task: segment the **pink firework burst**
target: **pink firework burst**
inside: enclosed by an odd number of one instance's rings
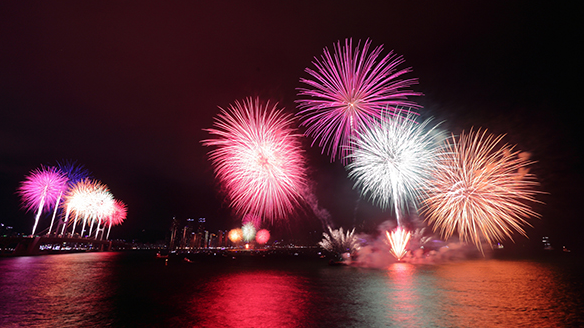
[[[284,219],[286,215],[292,212],[302,197],[301,192],[305,187],[305,168],[304,159],[300,145],[300,135],[294,133],[291,115],[285,114],[274,105],[260,103],[259,99],[253,100],[249,98],[242,103],[238,102],[231,106],[229,111],[222,110],[215,122],[215,128],[205,130],[217,138],[202,141],[205,146],[213,146],[217,148],[209,152],[210,158],[213,163],[216,177],[223,183],[232,207],[238,213],[255,213],[267,220]]]
[[[265,229],[260,229],[256,234],[255,238],[257,243],[261,244],[265,244],[270,239],[270,235],[269,231]]]
[[[261,217],[257,216],[259,215],[251,214],[247,214],[243,217],[242,222],[242,226],[247,224],[250,223],[253,225],[256,230],[257,230],[260,228],[261,222]]]
[[[383,47],[379,46],[369,53],[370,41],[366,40],[361,51],[360,43],[353,49],[352,39],[346,39],[344,47],[339,42],[333,46],[334,55],[326,47],[320,60],[315,58],[316,71],[309,68],[305,69],[314,79],[299,79],[311,88],[299,88],[298,96],[308,96],[309,98],[297,100],[299,111],[303,121],[302,125],[307,126],[306,134],[319,141],[319,146],[330,155],[332,162],[338,155],[346,163],[352,136],[356,136],[359,130],[369,125],[372,120],[382,118],[381,113],[385,111],[398,115],[411,113],[403,110],[397,111],[397,107],[420,108],[417,104],[407,100],[407,96],[418,96],[422,94],[407,89],[412,85],[417,84],[417,79],[399,79],[402,75],[410,72],[411,68],[397,69],[405,60],[391,52],[379,60]]]
[[[53,206],[58,206],[57,202],[67,187],[67,178],[62,172],[55,167],[46,167],[42,166],[34,170],[27,176],[18,189],[18,193],[21,197],[23,206],[28,211],[37,211],[34,225],[31,233],[34,235],[40,216],[46,204],[49,211]]]
[[[107,221],[109,225],[107,234],[106,239],[109,239],[109,235],[111,230],[112,225],[119,225],[123,223],[127,216],[127,207],[123,202],[119,200],[115,200],[113,205],[113,209],[112,214],[108,216]]]

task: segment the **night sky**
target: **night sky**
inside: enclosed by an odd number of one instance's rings
[[[168,230],[173,217],[180,219],[206,217],[208,230],[231,229],[238,225],[213,174],[206,147],[201,144],[220,109],[250,96],[277,103],[294,114],[300,77],[310,78],[303,70],[328,47],[345,38],[371,39],[373,46],[384,45],[383,55],[394,49],[414,71],[406,76],[420,79],[413,89],[425,95],[413,99],[424,107],[419,114],[439,120],[448,131],[457,134],[472,127],[485,128],[495,134],[506,134],[504,141],[532,154],[537,163],[531,167],[545,192],[533,208],[543,216],[526,229],[532,241],[548,234],[556,244],[582,249],[581,187],[583,183],[582,164],[583,145],[580,130],[579,78],[581,65],[576,49],[581,41],[580,10],[566,5],[540,7],[530,2],[489,1],[481,5],[469,2],[412,2],[398,5],[387,1],[214,1],[212,5],[191,1],[160,2],[156,1],[4,1],[0,3],[0,222],[29,234],[35,215],[22,209],[15,189],[32,169],[66,159],[76,160],[110,188],[114,196],[128,204],[128,218],[122,226],[112,229],[112,237],[130,239]],[[340,162],[331,163],[318,147],[310,148],[311,139],[303,138],[310,176],[320,207],[329,212],[335,225],[373,231],[379,223],[392,217],[359,197]],[[290,219],[291,227],[271,226],[274,234],[302,234],[322,228],[319,220],[311,213],[300,213]]]

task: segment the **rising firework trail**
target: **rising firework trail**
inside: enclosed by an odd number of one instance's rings
[[[215,128],[205,130],[217,138],[202,141],[205,146],[212,146],[216,148],[209,152],[216,176],[224,186],[233,209],[238,213],[255,213],[266,220],[284,219],[299,203],[305,184],[305,162],[300,145],[300,135],[295,134],[292,125],[292,117],[285,114],[274,105],[260,103],[259,99],[253,100],[249,98],[242,103],[237,102],[227,110],[222,110],[215,122]]]
[[[532,164],[528,153],[516,151],[513,146],[499,144],[503,136],[496,137],[484,131],[471,132],[462,134],[457,138],[453,136],[447,140],[445,151],[439,156],[440,166],[434,170],[428,197],[425,201],[422,212],[435,231],[439,231],[446,240],[456,231],[461,240],[473,242],[482,252],[481,242],[485,241],[491,246],[507,237],[512,239],[511,232],[516,231],[526,236],[522,227],[529,224],[525,219],[538,216],[527,203],[538,202],[535,198],[537,182],[526,166]]]
[[[406,247],[410,239],[411,233],[399,227],[397,229],[391,232],[386,231],[387,238],[390,244],[390,252],[400,261],[407,253]]]
[[[21,184],[18,190],[22,200],[22,205],[29,211],[37,211],[34,225],[32,231],[32,236],[35,233],[39,219],[45,205],[50,209],[54,206],[58,206],[57,202],[61,197],[67,186],[67,179],[64,174],[55,167],[46,167],[42,166],[32,171]]]
[[[370,125],[372,121],[381,119],[383,111],[388,111],[393,115],[405,114],[404,110],[398,111],[398,107],[416,108],[420,107],[406,97],[422,95],[407,89],[418,82],[413,78],[402,80],[401,76],[411,71],[411,68],[397,69],[405,61],[391,52],[381,59],[383,47],[379,46],[369,53],[370,41],[366,40],[361,50],[359,41],[353,50],[352,39],[346,39],[343,47],[340,42],[333,46],[334,55],[325,47],[323,56],[313,62],[316,71],[307,67],[306,71],[313,79],[300,79],[308,88],[298,88],[298,95],[305,98],[297,101],[302,123],[307,129],[305,134],[319,140],[319,146],[330,155],[332,162],[339,156],[345,164],[350,150],[350,139],[356,136],[358,132]]]
[[[355,188],[359,189],[364,196],[368,196],[374,203],[385,209],[390,207],[394,208],[398,223],[401,227],[400,213],[407,208],[408,204],[416,205],[422,198],[427,187],[427,180],[436,163],[439,146],[444,139],[443,133],[438,130],[436,126],[430,127],[431,120],[427,120],[419,124],[415,122],[415,117],[408,115],[404,117],[385,114],[382,118],[360,132],[357,137],[352,139],[354,151],[348,156],[353,160],[347,165],[349,177],[355,181]]]

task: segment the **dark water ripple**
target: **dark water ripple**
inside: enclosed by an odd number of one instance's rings
[[[197,259],[192,263],[155,259],[152,253],[86,253],[0,259],[0,327],[573,327],[584,326],[584,287],[582,282],[584,267],[580,262],[568,260],[554,261],[471,260],[435,265],[391,264],[385,269],[367,269],[355,267],[332,267],[317,259],[292,257],[278,258],[250,257]]]

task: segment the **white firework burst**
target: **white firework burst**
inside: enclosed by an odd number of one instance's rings
[[[342,227],[334,230],[329,226],[328,229],[330,233],[323,232],[323,240],[317,244],[327,251],[331,252],[344,253],[353,253],[361,247],[357,238],[354,234],[355,229],[346,232],[345,234]]]
[[[359,133],[359,137],[352,139],[353,152],[349,156],[350,162],[347,166],[349,177],[355,181],[355,188],[359,189],[363,195],[367,196],[376,204],[384,209],[394,207],[399,224],[399,212],[408,208],[406,204],[411,203],[415,208],[426,191],[430,174],[437,164],[436,157],[440,146],[446,135],[435,126],[430,127],[431,119],[417,124],[414,116],[408,115],[404,118],[387,114],[384,117]]]

